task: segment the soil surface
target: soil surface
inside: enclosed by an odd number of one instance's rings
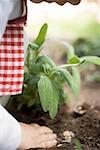
[[[10,108],[10,113],[12,113],[15,118],[19,121],[22,121],[28,123],[33,123],[34,121],[41,125],[45,125],[53,129],[56,134],[57,134],[58,138],[58,143],[57,145],[58,147],[51,148],[50,150],[79,150],[76,148],[75,141],[77,138],[80,142],[82,147],[82,150],[100,150],[100,107],[95,107],[94,109],[92,105],[92,108],[90,105],[84,104],[82,107],[84,111],[83,111],[84,113],[80,115],[81,114],[77,112],[77,109],[70,113],[66,110],[68,110],[66,105],[61,107],[61,109],[60,109],[57,117],[55,120],[51,120],[47,114],[41,113],[38,111],[37,113],[33,112],[25,107],[20,111],[17,112],[14,106],[12,110]],[[63,142],[63,132],[67,130],[70,131],[72,131],[75,135],[75,136],[70,143]],[[43,149],[38,149],[41,150]]]
[[[42,112],[38,110],[34,112],[35,108],[29,108],[23,107],[20,111],[16,109],[18,105],[18,101],[17,103],[16,100],[14,100],[11,107],[7,106],[8,111],[19,121],[25,122],[28,123],[37,123],[41,125],[45,125],[53,129],[56,134],[57,134],[58,138],[58,143],[56,147],[49,149],[52,150],[100,150],[100,100],[100,84],[89,83],[89,84],[84,83],[82,86],[80,94],[79,101],[77,99],[76,103],[75,100],[69,107],[66,104],[61,107],[57,116],[56,119],[52,120],[49,118],[48,114]],[[67,143],[64,139],[63,132],[67,130],[73,132],[75,136],[72,138],[70,143]],[[80,142],[82,149],[78,149],[76,144],[75,143],[76,139],[77,140]],[[38,149],[41,150],[43,149]]]
[[[87,103],[87,104],[95,106],[99,106],[100,108],[100,82],[90,82],[84,79],[84,77],[83,77],[81,82],[81,86],[80,93],[78,98],[74,98],[73,96],[71,103],[70,101],[70,108],[73,112],[73,109],[79,105],[82,105],[83,103]]]

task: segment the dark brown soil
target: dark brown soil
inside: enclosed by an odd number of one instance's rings
[[[63,144],[59,147],[55,147],[50,149],[51,150],[78,150],[76,147],[74,140],[77,139],[80,141],[82,148],[82,150],[100,150],[100,107],[98,107],[92,108],[94,107],[86,104],[85,104],[81,107],[85,110],[83,114],[81,115],[77,112],[77,108],[76,110],[72,112],[68,112],[68,109],[66,105],[62,106],[59,111],[58,115],[55,120],[51,120],[48,115],[43,113],[44,112],[36,111],[38,112],[31,111],[30,107],[28,110],[26,107],[23,107],[21,111],[17,111],[15,101],[14,102],[11,108],[8,108],[9,112],[19,121],[22,121],[27,123],[31,123],[36,122],[40,124],[41,125],[45,125],[53,129],[56,134],[57,134],[58,138],[58,144]],[[75,133],[75,138],[73,138],[71,143],[62,143],[63,135],[63,133],[66,129],[67,130],[74,132],[72,133]],[[40,148],[39,150],[41,150]]]

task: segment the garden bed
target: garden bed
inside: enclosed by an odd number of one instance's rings
[[[49,150],[78,150],[76,145],[74,141],[79,140],[81,144],[82,148],[82,150],[100,150],[100,110],[99,93],[100,85],[96,84],[89,85],[85,84],[84,84],[81,91],[82,91],[82,93],[80,97],[82,104],[82,97],[86,97],[86,102],[88,98],[89,99],[88,104],[85,104],[81,105],[81,107],[76,106],[69,109],[68,106],[64,105],[61,107],[57,116],[56,119],[52,120],[49,117],[46,113],[44,113],[40,110],[41,111],[34,109],[36,108],[29,108],[23,107],[20,111],[16,110],[16,108],[18,101],[16,104],[16,99],[14,102],[13,100],[12,106],[7,108],[12,115],[19,121],[25,122],[28,123],[32,123],[36,122],[40,124],[41,125],[45,125],[53,129],[56,134],[57,134],[58,138],[58,142],[57,147],[52,148]],[[72,131],[75,135],[74,139],[73,137],[70,143],[68,143],[63,140],[63,132],[67,130],[70,131]],[[81,108],[83,112],[82,114],[79,113],[81,112],[77,110],[80,108]],[[95,100],[96,98],[96,102],[95,104]]]

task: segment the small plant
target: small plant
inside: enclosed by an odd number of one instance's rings
[[[33,106],[35,104],[41,104],[44,111],[45,112],[49,112],[50,117],[53,118],[55,117],[58,111],[58,108],[60,104],[64,103],[67,98],[67,95],[64,89],[66,83],[71,89],[75,95],[78,95],[80,83],[80,80],[78,72],[75,67],[81,63],[80,59],[76,56],[75,56],[73,52],[70,53],[69,51],[68,56],[68,62],[67,64],[59,65],[59,66],[55,64],[53,60],[47,56],[39,54],[41,53],[43,43],[44,43],[47,30],[48,27],[47,24],[44,24],[41,29],[37,37],[34,41],[30,42],[28,47],[26,59],[25,64],[24,84],[23,91],[24,103],[29,107]],[[67,68],[71,68],[71,72],[69,72]]]
[[[24,82],[23,89],[23,93],[21,96],[20,100],[21,106],[20,104],[19,110],[23,105],[27,105],[27,107],[31,107],[35,104],[38,108],[41,104],[44,112],[49,112],[49,114],[52,119],[56,116],[58,111],[59,105],[63,104],[66,100],[68,98],[67,91],[65,91],[65,85],[69,86],[74,94],[77,96],[79,92],[80,86],[80,75],[77,68],[76,68],[79,64],[83,63],[85,59],[91,62],[98,63],[98,58],[93,57],[92,59],[86,57],[80,59],[75,55],[73,47],[67,43],[63,43],[66,45],[67,53],[67,62],[66,64],[58,65],[49,57],[45,55],[41,55],[42,46],[45,40],[46,35],[48,26],[47,24],[44,24],[41,28],[39,33],[37,37],[34,41],[30,42],[27,51],[25,65]]]

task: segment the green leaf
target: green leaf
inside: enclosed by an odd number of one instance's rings
[[[100,57],[94,56],[83,56],[85,57],[81,57],[82,62],[84,59],[85,61],[96,65],[100,65]]]
[[[29,80],[28,81],[27,85],[33,88],[36,87],[37,84],[39,80],[40,79],[38,75],[37,76],[33,76],[33,78]]]
[[[28,73],[28,68],[26,63],[24,66],[24,73]]]
[[[53,63],[52,59],[47,56],[39,56],[37,60],[37,62],[43,63],[46,64],[46,63],[50,65],[52,67],[56,66],[54,62]]]
[[[24,73],[24,82],[26,82],[31,79],[32,79],[32,75],[28,73]]]
[[[52,84],[50,80],[47,76],[42,75],[41,74],[40,79],[38,83],[38,90],[41,103],[43,109],[46,113],[49,109],[50,102],[53,100],[53,93]]]
[[[27,58],[26,62],[27,60],[27,66],[29,67],[31,65],[33,58],[32,53],[31,55],[30,51],[28,51]]]
[[[72,76],[68,71],[64,69],[60,69],[59,72],[60,72],[64,79],[72,90],[75,95],[77,95],[77,91],[74,85],[75,84]]]
[[[76,56],[75,55],[75,52],[74,47],[70,44],[66,42],[63,42],[64,45],[67,51],[67,57],[69,61],[72,57]]]
[[[38,45],[39,45],[40,48],[43,43],[44,43],[46,34],[47,33],[48,25],[45,23],[41,28],[39,33],[35,41],[33,42]]]
[[[62,90],[65,84],[65,81],[63,77],[59,71],[57,71],[53,74],[50,75],[52,75],[52,79],[53,78],[57,88],[60,89],[62,88]]]
[[[37,50],[39,47],[36,43],[32,42],[30,42],[28,48],[28,50]]]
[[[51,66],[49,64],[45,64],[41,66],[43,66],[43,72],[46,74],[50,75],[51,71]]]
[[[77,148],[77,150],[82,150],[82,146],[79,140],[77,139],[75,139],[74,142]]]
[[[77,64],[65,64],[54,67],[53,66],[52,72],[56,72],[56,71],[61,69],[61,70],[66,68],[69,67],[74,67],[79,65],[79,63]]]
[[[42,70],[42,64],[38,63],[32,62],[29,68],[29,72],[32,74],[36,74],[41,72]]]
[[[72,57],[71,59],[69,59],[68,63],[71,64],[77,64],[81,62],[79,58],[76,56]]]
[[[68,98],[68,96],[66,92],[67,91],[63,91],[65,90],[61,88],[60,90],[59,88],[59,99],[60,97],[59,102],[60,106],[61,105],[65,103]]]
[[[79,70],[77,68],[73,67],[72,68],[72,75],[74,83],[74,86],[76,90],[75,90],[78,96],[79,93],[81,80]]]
[[[49,112],[50,117],[53,119],[56,117],[58,110],[59,96],[59,92],[55,85],[53,84],[55,83],[52,83],[53,93],[53,99],[50,101]]]

